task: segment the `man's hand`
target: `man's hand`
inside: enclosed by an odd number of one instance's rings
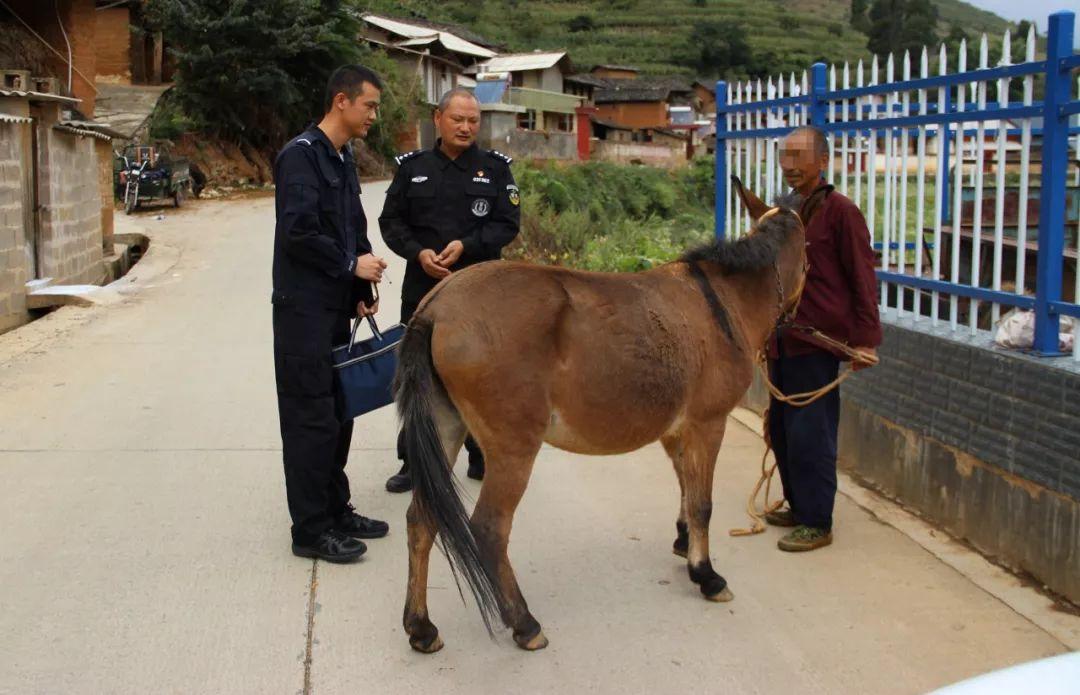
[[[387,263],[382,259],[371,254],[358,256],[354,273],[356,277],[375,283],[381,282],[384,269],[387,267]]]
[[[377,299],[370,307],[362,301],[357,304],[357,315],[359,318],[363,318],[376,315],[379,310],[379,301]]]
[[[451,271],[439,264],[438,260],[439,256],[431,249],[423,249],[418,256],[418,260],[423,270],[430,276],[436,279],[441,279],[451,274]]]
[[[459,240],[454,240],[448,244],[444,250],[437,256],[436,261],[439,265],[445,268],[449,268],[455,264],[460,258],[464,250],[463,242]]]
[[[878,364],[878,358],[876,348],[870,347],[855,347],[853,350],[861,356],[853,359],[851,365],[852,371],[858,371]]]

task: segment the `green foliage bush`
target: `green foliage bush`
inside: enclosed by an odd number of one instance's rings
[[[602,162],[567,165],[524,162],[514,164],[514,173],[522,193],[522,230],[517,240],[506,251],[505,257],[598,271],[630,272],[647,269],[674,259],[686,248],[712,238],[714,187],[712,159],[703,158],[675,171]]]

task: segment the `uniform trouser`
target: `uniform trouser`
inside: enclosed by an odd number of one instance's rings
[[[470,462],[478,458],[483,461],[483,454],[478,444],[471,435],[467,435],[465,442],[465,447],[469,454]],[[401,324],[408,324],[419,305],[419,302],[409,302],[403,300],[401,310]],[[399,460],[405,462],[404,431],[399,431],[397,443],[397,456]]]
[[[835,389],[812,404],[802,407],[795,407],[772,399],[770,403],[769,420],[770,437],[785,495],[797,524],[829,530],[832,526],[832,517],[837,486],[837,440],[840,400],[839,389]],[[832,382],[838,376],[839,362],[833,355],[823,352],[784,357],[784,347],[780,344],[780,358],[770,363],[770,379],[786,395],[815,390]]]
[[[352,421],[340,419],[339,397],[335,388],[330,356],[332,346],[347,342],[349,338],[349,317],[338,311],[319,308],[274,305],[273,312],[274,351],[280,426],[288,507],[291,515],[293,541],[309,545],[333,525],[333,520],[344,511],[350,498],[349,484],[344,469],[347,462],[352,432]]]

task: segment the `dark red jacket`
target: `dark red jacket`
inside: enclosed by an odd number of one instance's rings
[[[882,332],[878,310],[878,283],[875,273],[875,258],[864,216],[855,204],[841,193],[834,191],[828,195],[806,229],[808,270],[807,279],[794,323],[798,326],[815,328],[830,337],[854,347],[877,347],[882,341]],[[781,333],[786,355],[805,354],[823,349],[799,330],[785,330]],[[777,358],[776,341],[771,340],[769,352],[771,358]]]

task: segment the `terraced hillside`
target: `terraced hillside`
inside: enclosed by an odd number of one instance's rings
[[[544,0],[470,0],[466,2],[441,2],[437,0],[376,0],[359,3],[369,9],[397,16],[411,16],[461,24],[509,50],[567,49],[576,65],[585,68],[595,64],[630,64],[652,74],[693,74],[693,70],[679,63],[678,55],[687,48],[694,27],[705,22],[736,21],[746,26],[748,43],[754,52],[771,52],[776,58],[769,61],[783,67],[805,67],[819,59],[831,61],[865,58],[867,37],[851,27],[846,19],[851,0],[615,0],[607,2]],[[940,17],[938,32],[944,36],[952,25],[958,25],[971,35],[986,31],[998,36],[1011,25],[1006,20],[957,0],[937,0]]]

